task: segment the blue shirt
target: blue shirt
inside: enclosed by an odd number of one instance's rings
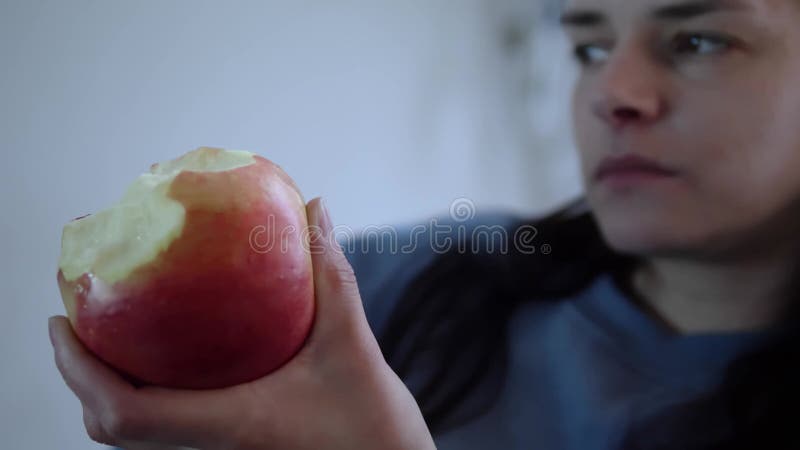
[[[497,401],[486,414],[458,428],[433,436],[439,450],[502,449],[603,450],[620,448],[621,441],[632,421],[709,391],[720,382],[725,368],[737,356],[764,343],[770,335],[758,332],[676,335],[639,309],[616,284],[609,273],[595,279],[589,287],[573,297],[551,302],[529,302],[516,311],[510,324],[510,365],[503,389]],[[431,246],[422,241],[413,252],[377,251],[377,242],[387,243],[390,238],[371,236],[369,248],[346,248],[357,278],[368,319],[375,333],[379,334],[404,288],[436,255]],[[505,214],[474,219],[468,226],[509,225],[514,218]],[[399,247],[412,235],[407,226],[399,228]]]

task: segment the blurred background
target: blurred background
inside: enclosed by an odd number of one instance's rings
[[[0,447],[23,450],[100,448],[85,436],[79,403],[65,386],[54,365],[46,330],[46,317],[64,312],[55,281],[61,229],[69,219],[101,209],[118,200],[128,184],[155,161],[170,159],[202,145],[255,151],[277,162],[297,181],[307,199],[324,195],[336,223],[360,228],[366,225],[404,223],[446,213],[455,198],[470,198],[478,213],[497,211],[534,215],[580,194],[581,188],[569,120],[569,90],[575,71],[565,39],[556,25],[559,0],[304,0],[221,1],[181,0],[0,0],[0,126],[2,198],[2,311],[0,323]]]

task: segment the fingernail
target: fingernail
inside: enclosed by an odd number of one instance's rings
[[[320,224],[319,224],[322,229],[324,236],[328,236],[333,228],[332,223],[327,205],[324,199],[320,198],[320,203],[321,212],[320,219]]]
[[[54,342],[54,334],[55,316],[48,318],[48,332],[51,343],[52,345]]]

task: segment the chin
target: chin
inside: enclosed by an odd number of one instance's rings
[[[699,242],[688,233],[681,224],[673,222],[660,215],[630,214],[623,215],[600,212],[595,211],[595,216],[601,233],[608,246],[620,253],[644,256],[677,257],[693,253],[697,249]]]

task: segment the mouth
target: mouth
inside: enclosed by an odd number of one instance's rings
[[[656,161],[632,154],[628,154],[620,156],[609,157],[602,161],[595,172],[594,177],[595,182],[609,186],[613,188],[620,188],[666,180],[674,178],[678,175],[678,172],[662,165]]]
[[[602,175],[597,179],[598,183],[617,189],[629,187],[671,179],[676,177],[676,175],[662,172],[643,170],[621,170],[606,173]]]

